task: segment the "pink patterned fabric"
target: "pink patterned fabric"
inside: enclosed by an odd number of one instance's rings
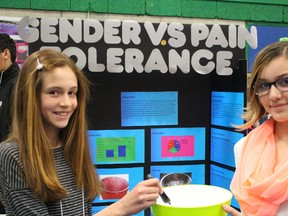
[[[288,199],[288,161],[287,157],[283,157],[281,161],[277,162],[277,149],[275,144],[274,131],[274,120],[271,118],[258,127],[254,129],[246,136],[234,176],[231,183],[230,188],[240,205],[242,211],[245,212],[246,216],[273,216],[277,214],[280,204]]]

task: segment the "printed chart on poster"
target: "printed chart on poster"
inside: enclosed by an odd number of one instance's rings
[[[205,160],[205,136],[206,138],[205,128],[152,128],[151,131],[151,161],[174,161],[197,160]]]
[[[144,136],[144,130],[140,129],[141,130],[132,129],[134,130],[88,130],[90,148],[91,152],[92,159],[95,165],[104,164],[127,163],[144,163],[144,145],[145,141]]]

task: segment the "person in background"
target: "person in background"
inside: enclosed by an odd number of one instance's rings
[[[2,142],[7,136],[9,132],[9,128],[11,123],[12,96],[12,92],[19,72],[19,65],[15,62],[16,58],[16,47],[15,42],[11,39],[9,35],[0,32],[0,123],[0,142]]]
[[[0,32],[0,144],[7,137],[11,123],[12,96],[12,92],[19,72],[19,65],[15,62],[16,58],[16,45],[12,38],[8,35]],[[5,213],[4,207],[0,200],[0,213]]]
[[[0,145],[0,190],[7,215],[31,216],[38,215],[60,215],[58,216],[92,215],[92,202],[101,192],[101,184],[90,156],[87,130],[86,113],[86,104],[89,92],[88,80],[71,59],[62,53],[49,49],[35,52],[26,59],[22,67],[15,88],[12,130],[7,140]],[[158,180],[154,178],[140,182],[120,200],[110,205],[95,215],[99,216],[126,216],[135,214],[153,205],[163,191]]]
[[[252,126],[264,116],[269,115],[269,118],[260,125],[249,132],[249,134],[237,142],[234,149],[236,164],[236,169],[231,183],[230,188],[240,206],[241,213],[229,206],[223,204],[223,209],[232,216],[288,216],[288,132],[288,41],[285,42],[277,42],[267,46],[258,53],[253,66],[249,91],[249,101],[246,112],[244,114],[245,123],[237,128],[244,130]]]

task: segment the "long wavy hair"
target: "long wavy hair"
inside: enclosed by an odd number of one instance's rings
[[[50,145],[49,140],[43,126],[43,119],[40,108],[40,93],[43,83],[43,73],[48,73],[55,68],[67,66],[71,68],[78,80],[78,89],[77,96],[78,106],[71,117],[67,126],[60,131],[60,139],[63,144],[65,157],[72,168],[76,179],[77,185],[80,188],[84,187],[87,193],[88,199],[92,201],[100,192],[100,182],[90,156],[87,131],[86,112],[86,104],[89,94],[89,83],[83,72],[79,71],[72,59],[61,53],[50,49],[38,51],[30,55],[23,64],[17,83],[15,87],[13,120],[12,131],[8,140],[15,141],[19,144],[20,157],[23,163],[23,168],[25,179],[28,185],[43,202],[56,202],[62,199],[67,195],[67,191],[63,187],[58,179],[52,151]],[[43,68],[37,71],[37,58],[43,64]]]
[[[246,129],[250,127],[256,123],[260,119],[268,114],[260,103],[259,98],[256,94],[254,86],[257,83],[262,72],[269,63],[276,58],[282,56],[286,57],[288,62],[288,42],[276,42],[269,45],[262,49],[257,55],[253,64],[250,79],[247,90],[247,95],[248,101],[246,109],[243,116],[246,121],[243,125],[236,126],[239,129]]]

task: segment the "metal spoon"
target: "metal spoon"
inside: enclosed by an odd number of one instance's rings
[[[171,200],[170,199],[164,191],[163,192],[162,194],[159,194],[164,203],[167,203],[171,205]],[[153,178],[154,177],[150,174],[148,174],[147,177],[149,179]]]

